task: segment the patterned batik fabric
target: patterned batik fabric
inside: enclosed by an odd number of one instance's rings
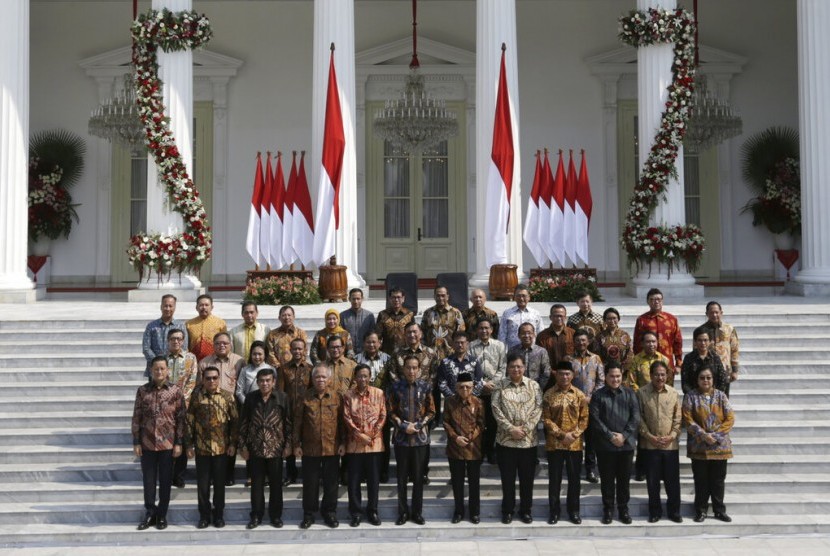
[[[382,431],[386,418],[386,400],[382,390],[370,386],[362,393],[354,389],[347,392],[343,399],[343,418],[346,431],[346,453],[375,453],[384,451]],[[357,434],[359,433],[367,436],[373,441],[367,445]]]
[[[429,424],[435,417],[436,410],[432,393],[432,384],[419,379],[412,383],[402,378],[392,385],[387,399],[389,419],[396,424],[393,440],[396,446],[424,446],[430,444],[429,431]],[[418,431],[412,435],[405,433],[406,423],[413,423]]]
[[[467,400],[463,400],[457,395],[453,395],[445,400],[443,415],[443,425],[447,435],[446,451],[448,459],[473,460],[482,460],[482,435],[485,417],[483,404],[480,399],[470,396]],[[470,442],[465,446],[460,446],[455,439],[459,437],[464,437]]]
[[[187,411],[188,432],[186,446],[194,448],[197,455],[202,456],[216,456],[226,454],[229,447],[236,447],[238,441],[239,423],[236,401],[231,395],[220,390],[212,394],[200,388],[193,397]]]
[[[541,418],[542,392],[537,382],[526,377],[522,377],[522,381],[515,385],[510,379],[503,379],[492,395],[492,411],[497,424],[496,443],[502,446],[513,448],[529,448],[537,446],[538,442],[537,433],[537,425]],[[515,440],[510,433],[511,427],[520,427],[526,432],[525,437]]]
[[[561,391],[558,386],[553,387],[543,394],[542,419],[546,433],[546,451],[564,450],[569,451],[581,451],[583,447],[582,434],[586,431],[588,424],[588,407],[586,398],[582,391],[572,385]],[[574,442],[568,445],[563,443],[564,436],[570,432],[576,435]]]
[[[246,448],[252,456],[267,459],[288,455],[292,447],[291,441],[294,425],[287,397],[283,392],[273,391],[265,401],[260,393],[256,392],[248,396],[242,410],[239,431],[239,448]]]
[[[152,381],[138,388],[135,400],[131,428],[133,443],[141,445],[143,449],[154,451],[172,450],[175,445],[182,445],[185,434],[185,402],[181,389],[172,383],[166,382],[159,387],[155,386]]]
[[[735,420],[734,412],[727,397],[722,391],[714,390],[713,395],[705,395],[696,390],[685,394],[682,409],[682,416],[683,424],[687,429],[687,455],[690,459],[717,460],[729,459],[733,457],[730,433]],[[705,440],[706,434],[712,434],[716,442],[710,446]]]
[[[397,349],[405,347],[405,329],[408,324],[414,320],[415,315],[408,309],[403,306],[399,312],[393,312],[388,309],[380,312],[377,318],[375,330],[379,335],[381,340],[381,350],[389,355],[393,355]]]
[[[308,353],[309,345],[307,334],[304,330],[295,326],[287,327],[282,326],[271,331],[267,338],[266,343],[269,353],[269,364],[273,367],[278,368],[283,364],[289,362],[292,358],[290,351],[290,343],[296,339],[301,339],[305,341],[306,345],[306,353]]]
[[[657,351],[666,356],[674,367],[680,367],[682,363],[682,335],[676,316],[665,312],[656,313],[648,312],[641,315],[635,323],[633,343],[635,355],[642,351],[642,335],[646,330],[657,334],[658,342]]]
[[[189,338],[189,351],[194,354],[199,361],[214,353],[213,343],[213,339],[216,334],[220,332],[227,332],[227,326],[224,320],[213,315],[203,318],[198,316],[186,322],[186,327]]]
[[[421,324],[424,334],[423,343],[435,350],[441,360],[453,354],[452,337],[455,332],[465,330],[465,323],[461,313],[457,308],[450,306],[443,308],[433,306],[424,312]]]

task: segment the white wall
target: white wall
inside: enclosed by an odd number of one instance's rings
[[[196,0],[194,8],[209,15],[216,35],[207,48],[245,61],[229,87],[229,159],[228,172],[230,237],[214,239],[226,243],[228,275],[241,276],[250,265],[243,248],[256,150],[279,149],[290,156],[291,149],[310,150],[312,1],[203,2]],[[536,147],[586,149],[594,191],[594,207],[590,243],[591,253],[603,253],[605,242],[616,239],[616,230],[608,227],[603,191],[597,189],[607,168],[603,168],[600,83],[585,67],[586,57],[617,48],[617,17],[635,4],[618,0],[519,0],[517,10],[521,120],[523,214],[532,180]],[[748,57],[745,71],[732,81],[732,103],[742,111],[745,134],[731,142],[734,183],[722,194],[729,195],[736,213],[751,195],[739,179],[738,149],[746,136],[772,125],[798,126],[795,2],[744,0],[702,0],[701,5],[701,42]],[[128,44],[129,2],[34,2],[31,17],[31,130],[62,127],[86,136],[88,117],[98,98],[95,85],[77,65],[81,59]],[[86,173],[74,191],[81,223],[53,255],[53,275],[59,280],[80,280],[95,274],[96,193],[93,172],[97,164],[95,149],[89,149]],[[470,0],[423,2],[419,5],[419,35],[475,51],[475,4]],[[356,1],[356,51],[408,36],[411,31],[410,2]],[[723,269],[771,275],[772,262],[756,253],[772,251],[770,236],[763,229],[753,229],[748,215],[732,215],[734,260],[723,260]],[[598,269],[615,272],[617,267],[591,256]],[[525,268],[534,266],[529,252],[525,251]],[[309,177],[315,161],[306,160]],[[141,10],[150,5],[142,0]]]

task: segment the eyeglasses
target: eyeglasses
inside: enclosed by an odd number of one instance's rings
[[[216,341],[218,342],[214,342],[214,345],[226,346],[230,345],[230,342],[220,342]]]
[[[700,380],[709,381],[713,380],[713,377],[709,376],[701,376],[697,379]]]
[[[183,342],[184,339],[181,337],[173,337],[169,338],[168,342]]]
[[[208,377],[203,377],[203,380],[206,381],[215,381],[219,379],[219,376],[210,376]]]

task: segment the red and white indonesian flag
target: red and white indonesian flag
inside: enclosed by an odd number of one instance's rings
[[[577,241],[576,250],[577,255],[585,265],[589,264],[588,258],[589,252],[589,229],[592,210],[592,198],[584,149],[581,153],[581,162],[579,176],[577,180],[576,205],[575,209],[576,229],[576,237]]]
[[[565,173],[562,152],[560,149],[556,174],[553,180],[551,211],[551,223],[549,231],[549,239],[553,256],[552,260],[564,267],[566,263],[565,222],[565,208],[566,204],[565,195]]]
[[[294,214],[292,220],[292,245],[302,265],[309,265],[313,259],[314,231],[312,205],[304,164],[304,157],[305,153],[303,150],[301,157],[296,183],[295,193],[293,198],[294,204]]]
[[[533,182],[528,205],[527,214],[523,235],[524,240],[530,251],[536,261],[538,266],[542,266],[549,260],[539,241],[540,209],[541,200],[540,195],[543,167],[542,165],[540,151],[536,150],[536,164]]]
[[[257,152],[256,162],[254,184],[251,202],[246,242],[246,250],[252,258],[256,265],[261,264],[262,260],[259,243],[261,221],[260,206],[264,182],[261,154]]]
[[[340,224],[339,201],[341,178],[346,142],[340,100],[341,95],[337,84],[334,61],[334,50],[331,51],[326,104],[324,136],[322,150],[322,165],[318,189],[316,219],[317,227],[314,237],[313,260],[319,266],[326,264],[336,251],[336,232]]]
[[[281,269],[285,264],[282,254],[283,228],[284,202],[285,190],[284,173],[281,160],[281,153],[277,152],[276,175],[272,183],[272,187],[270,195],[270,207],[271,211],[270,230],[270,263],[274,269]]]
[[[292,242],[293,222],[293,211],[294,204],[293,199],[295,194],[297,177],[296,156],[296,151],[292,151],[292,160],[287,187],[284,199],[283,222],[282,247],[282,253],[284,265],[287,266],[291,265],[297,258]]]
[[[500,65],[493,131],[493,139],[489,169],[485,206],[485,263],[488,268],[495,264],[507,263],[507,237],[510,214],[510,202],[514,179],[514,140],[512,110],[509,96],[505,66],[505,51],[503,47]]]
[[[537,231],[537,240],[543,251],[545,257],[552,262],[556,260],[553,250],[553,246],[550,236],[552,207],[554,202],[552,198],[553,188],[553,178],[549,162],[548,149],[544,149],[544,161],[540,178],[539,217],[539,225]]]
[[[576,233],[576,219],[575,212],[577,177],[571,149],[570,153],[567,177],[565,183],[565,222],[564,231],[565,251],[572,263],[576,265],[576,246],[577,242]]]
[[[273,215],[271,207],[271,193],[273,188],[274,176],[271,160],[271,154],[269,150],[267,157],[267,161],[265,171],[265,181],[260,202],[260,215],[261,219],[259,239],[260,256],[263,264],[272,265],[270,248],[271,220]]]

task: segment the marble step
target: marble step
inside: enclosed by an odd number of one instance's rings
[[[41,394],[60,395],[74,399],[84,397],[95,397],[104,395],[117,396],[126,399],[134,399],[136,391],[140,386],[146,383],[146,379],[138,379],[132,378],[119,381],[90,381],[58,380],[36,385],[29,382],[6,382],[0,392],[0,410],[7,401]],[[135,375],[135,370],[129,370],[130,374]]]
[[[91,502],[77,503],[65,502],[28,504],[24,503],[7,503],[0,507],[0,524],[31,523],[51,523],[92,525],[137,523],[143,512],[139,499],[130,504],[114,504],[107,502]],[[744,516],[800,514],[818,514],[830,512],[830,495],[817,496],[807,493],[777,494],[772,505],[768,494],[732,494],[728,492],[726,502],[729,513],[733,516]],[[200,517],[194,500],[173,500],[170,505],[168,520],[173,523],[184,524],[195,524]],[[447,522],[452,514],[452,496],[442,499],[424,498],[423,516],[426,520]],[[602,505],[600,495],[581,496],[580,511],[583,519],[598,520],[602,513]],[[225,510],[225,519],[233,524],[242,524],[247,521],[251,504],[241,501],[227,504]],[[501,518],[501,496],[482,499],[481,516],[487,526]],[[299,523],[302,517],[301,500],[288,500],[284,506],[282,519],[290,524]],[[397,498],[390,497],[380,500],[378,510],[381,519],[391,522],[397,517]],[[629,507],[632,516],[639,521],[645,521],[644,517],[648,515],[647,496],[631,497]],[[534,506],[536,518],[541,521],[548,516],[548,500],[546,496],[534,496]],[[692,500],[687,496],[681,505],[681,513],[687,517],[693,515]],[[344,519],[348,512],[341,502],[338,514]]]
[[[63,353],[51,355],[36,353],[16,353],[12,356],[6,356],[0,357],[0,368],[13,369],[23,367],[69,368],[80,367],[97,367],[105,369],[110,366],[130,366],[142,373],[146,366],[146,362],[141,352],[140,348],[134,351],[124,351],[108,352],[97,347],[96,350],[88,353]]]
[[[79,427],[86,428],[104,425],[108,427],[119,426],[125,430],[129,430],[131,425],[132,408],[119,411],[97,411],[90,407],[87,411],[82,409],[63,412],[17,412],[9,413],[0,411],[0,430],[19,428],[49,429],[56,427],[64,428]]]
[[[135,388],[132,393],[126,392],[120,396],[111,394],[91,396],[87,393],[86,395],[62,396],[56,389],[52,389],[47,392],[38,391],[30,392],[29,396],[13,399],[0,399],[0,412],[40,412],[44,413],[51,412],[57,413],[82,409],[106,412],[127,409],[131,411],[135,400]],[[50,395],[32,395],[32,394],[47,394]]]
[[[762,374],[748,371],[739,375],[739,380],[731,385],[731,395],[750,395],[762,391],[772,391],[782,388],[789,390],[802,390],[815,389],[830,390],[830,375],[802,373],[800,369],[797,374],[772,373]]]
[[[145,364],[126,366],[114,360],[101,367],[73,367],[69,368],[57,367],[42,367],[0,368],[0,380],[5,384],[18,384],[31,387],[35,384],[48,383],[75,382],[80,383],[104,383],[112,381],[140,384],[145,381],[144,374]]]
[[[830,389],[826,389],[817,387],[804,389],[793,388],[787,381],[781,381],[781,383],[772,388],[746,391],[737,385],[734,390],[730,390],[730,400],[734,406],[739,407],[748,403],[757,404],[778,403],[784,400],[790,400],[806,407],[830,402]]]
[[[824,361],[816,361],[805,359],[800,353],[793,356],[792,360],[786,361],[762,361],[744,362],[743,357],[741,361],[741,370],[742,376],[738,379],[741,380],[749,376],[756,376],[775,377],[785,379],[792,375],[811,375],[818,379],[830,377],[830,360]]]

